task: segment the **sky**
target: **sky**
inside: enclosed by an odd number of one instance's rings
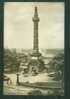
[[[37,6],[38,8],[38,15],[40,19],[38,31],[39,35],[39,48],[48,49],[60,48],[64,48],[64,3],[62,2],[45,2],[35,3],[31,2],[33,3],[27,2],[28,3],[20,2],[6,2],[4,6],[4,47],[7,48],[18,48],[29,49],[33,47],[33,35],[34,31],[33,27],[34,29],[32,18],[34,15],[34,7]]]

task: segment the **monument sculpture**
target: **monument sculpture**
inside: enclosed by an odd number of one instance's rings
[[[37,6],[36,8],[35,6],[34,17],[32,19],[34,23],[34,30],[33,43],[33,50],[30,56],[32,57],[30,59],[28,65],[29,70],[27,70],[31,73],[38,74],[36,73],[42,72],[42,71],[44,68],[44,63],[42,57],[42,55],[39,51],[39,46],[38,33],[38,23],[40,20],[38,16]]]

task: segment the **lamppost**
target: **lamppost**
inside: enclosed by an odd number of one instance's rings
[[[17,79],[16,84],[19,85],[19,73],[17,71]]]
[[[16,84],[19,85],[19,74],[20,76],[19,71],[19,64],[20,64],[18,56],[16,56],[16,60],[17,72],[16,76],[17,76]]]

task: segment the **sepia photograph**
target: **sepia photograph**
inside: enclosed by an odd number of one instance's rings
[[[51,95],[54,96],[58,95],[60,96],[64,96],[64,2],[5,2],[4,5],[4,71],[3,90],[3,95],[29,95],[36,96],[40,95],[43,96],[47,96]]]

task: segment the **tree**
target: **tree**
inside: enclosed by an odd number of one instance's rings
[[[62,80],[63,82],[64,76],[64,53],[60,53],[56,55],[49,63],[50,68],[48,68],[52,70],[50,71],[54,71],[56,75],[54,76],[54,80]]]
[[[4,49],[4,70],[9,70],[6,72],[11,72],[9,73],[14,72],[18,72],[20,67],[20,63],[24,62],[23,63],[25,64],[26,63],[28,59],[26,55],[22,53],[17,52],[16,49]]]

